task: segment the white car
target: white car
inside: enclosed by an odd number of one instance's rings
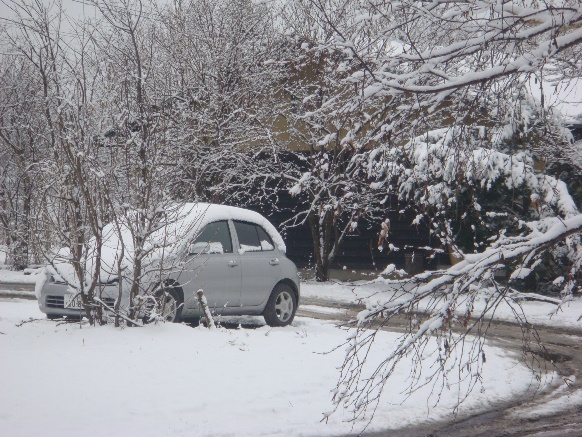
[[[144,289],[157,290],[158,297],[164,291],[163,317],[168,321],[173,322],[202,316],[196,293],[202,289],[211,310],[220,315],[262,315],[270,326],[285,326],[292,322],[299,302],[300,294],[300,284],[296,266],[285,255],[285,245],[280,235],[271,223],[258,213],[241,208],[219,205],[198,203],[182,205],[174,213],[173,218],[154,235],[148,244],[151,249],[145,263],[147,272],[143,281]],[[128,308],[131,282],[128,278],[120,278],[115,275],[115,257],[119,254],[120,241],[124,242],[127,253],[132,251],[128,232],[118,234],[111,224],[104,229],[105,240],[102,256],[103,269],[101,274],[100,299],[106,306],[113,308],[121,292],[121,308]],[[58,273],[53,270],[50,278],[44,283],[39,296],[39,308],[50,318],[66,316],[81,317],[84,313],[78,294],[68,281],[62,279],[66,274],[57,267]],[[158,274],[162,265],[169,273],[160,287]],[[125,271],[131,272],[131,256],[127,256]]]

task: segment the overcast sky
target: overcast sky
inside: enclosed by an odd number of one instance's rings
[[[94,6],[92,6],[91,2],[82,0],[62,0],[63,7],[67,14],[73,17],[81,17],[85,14],[94,14]],[[0,0],[0,17],[5,18],[9,18],[13,16],[12,8],[19,4],[23,4],[23,0]],[[43,3],[48,5],[52,3],[55,4],[54,0],[42,0]],[[27,3],[32,3],[28,0]]]

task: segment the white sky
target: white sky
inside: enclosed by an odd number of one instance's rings
[[[65,12],[70,16],[74,18],[79,18],[85,15],[94,13],[95,8],[90,1],[78,0],[61,0]],[[6,19],[14,16],[12,9],[23,3],[23,0],[0,0],[0,17]],[[42,0],[43,3],[47,5],[54,4],[55,0]],[[25,3],[31,4],[30,0]]]
[[[92,5],[90,0],[61,0],[65,14],[69,19],[63,19],[63,28],[66,32],[67,26],[74,26],[75,21],[83,19],[84,17],[89,18],[96,16],[96,8]],[[11,22],[16,16],[15,10],[17,10],[19,5],[26,4],[32,4],[32,0],[0,0],[0,28],[6,29],[10,30],[14,26]],[[57,6],[55,0],[40,0],[43,4]],[[0,53],[5,53],[3,46],[1,37],[0,40]],[[54,9],[56,14],[56,7]]]

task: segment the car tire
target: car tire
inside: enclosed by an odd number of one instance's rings
[[[297,299],[295,294],[291,287],[285,284],[278,284],[273,290],[270,296],[264,311],[263,314],[265,321],[270,327],[280,327],[289,325],[293,321],[297,307]]]
[[[163,311],[162,315],[164,320],[169,323],[177,323],[181,322],[182,306],[182,300],[178,292],[173,288],[169,288],[164,290],[163,299]]]

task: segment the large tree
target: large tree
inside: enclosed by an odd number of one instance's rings
[[[265,152],[271,157],[277,142],[273,135],[282,105],[279,93],[285,66],[280,62],[284,48],[274,26],[276,18],[268,5],[247,0],[225,1],[196,0],[180,2],[163,10],[156,38],[157,48],[163,60],[163,70],[172,91],[165,104],[173,106],[172,116],[175,138],[182,146],[181,163],[175,167],[177,178],[176,195],[220,202],[240,203],[248,203],[254,182],[267,178],[272,180],[273,176],[254,162],[254,157]]]
[[[384,208],[381,203],[384,197],[380,192],[370,189],[375,179],[365,170],[365,158],[360,154],[370,146],[361,144],[361,138],[370,134],[368,121],[382,113],[386,116],[394,107],[382,105],[369,111],[360,105],[352,106],[352,97],[364,91],[349,79],[360,70],[359,60],[346,55],[345,48],[339,47],[337,29],[346,29],[347,35],[356,44],[367,44],[370,36],[355,25],[359,18],[359,6],[357,2],[330,1],[323,4],[300,0],[285,2],[281,12],[281,32],[285,34],[289,49],[287,61],[288,73],[283,96],[288,102],[284,116],[286,138],[282,145],[285,151],[295,158],[280,172],[289,192],[298,199],[296,213],[285,223],[291,227],[307,223],[311,232],[317,281],[328,281],[330,268],[346,236],[356,232],[360,220],[378,218]]]
[[[349,2],[357,12],[357,19],[340,21],[334,19],[334,6],[330,1],[310,0],[334,33],[325,49],[341,52],[349,74],[341,82],[352,85],[354,91],[341,108],[346,112],[363,113],[364,135],[354,135],[353,128],[338,132],[340,144],[349,144],[366,153],[369,173],[385,179],[373,187],[398,197],[404,206],[417,210],[416,224],[425,220],[446,249],[453,252],[458,263],[446,270],[426,273],[409,279],[388,282],[386,296],[376,296],[355,323],[359,333],[351,338],[335,399],[338,404],[352,404],[356,418],[375,405],[395,367],[406,354],[425,353],[429,338],[436,335],[439,345],[434,371],[423,381],[414,378],[409,390],[433,383],[436,391],[445,388],[448,372],[468,371],[473,389],[486,358],[483,348],[486,324],[500,303],[515,297],[514,285],[532,272],[549,252],[560,253],[567,266],[551,278],[566,301],[578,290],[578,273],[582,259],[580,248],[582,217],[564,182],[548,173],[557,161],[578,173],[577,147],[560,125],[560,117],[537,90],[544,81],[558,82],[581,77],[579,68],[582,36],[582,7],[578,1],[563,1],[559,5],[533,1],[491,1],[485,0],[421,2],[413,1]],[[374,346],[375,331],[399,314],[409,314],[412,322],[396,348],[389,353],[381,366],[368,373],[361,373],[369,348]],[[510,200],[499,210],[485,210],[483,206],[492,191]],[[460,230],[469,235],[486,230],[488,238],[474,238],[472,244],[457,244]],[[474,309],[475,298],[487,288],[487,304],[478,311]],[[504,225],[486,229],[495,214],[508,219]],[[414,316],[420,305],[427,314],[423,321]],[[507,268],[507,282],[494,272]]]
[[[15,269],[22,269],[32,261],[31,244],[31,221],[35,205],[34,193],[38,186],[39,163],[45,151],[36,140],[36,134],[43,126],[42,120],[38,119],[40,89],[30,66],[24,57],[17,53],[0,56],[0,74],[3,78],[0,96],[0,230],[7,248],[7,262]]]
[[[19,79],[33,90],[26,103],[34,106],[33,124],[27,130],[32,144],[44,151],[39,159],[33,233],[37,248],[44,258],[81,297],[90,322],[102,319],[102,284],[117,277],[121,289],[121,277],[132,285],[129,313],[121,315],[133,321],[141,308],[172,268],[151,262],[152,235],[160,230],[161,223],[169,221],[178,204],[173,196],[183,143],[175,136],[177,131],[171,97],[174,90],[165,72],[165,64],[155,36],[158,29],[139,1],[100,2],[100,22],[84,21],[69,27],[65,24],[70,20],[59,4],[45,7],[42,3],[14,5],[16,32],[5,34],[11,49],[26,67],[27,75]],[[102,256],[103,243],[115,233],[121,245],[114,259],[105,263]],[[143,281],[146,275],[159,275],[159,281]],[[7,139],[18,138],[6,128]],[[108,228],[109,235],[103,235],[107,222],[113,223]],[[10,126],[13,131],[23,122]]]

